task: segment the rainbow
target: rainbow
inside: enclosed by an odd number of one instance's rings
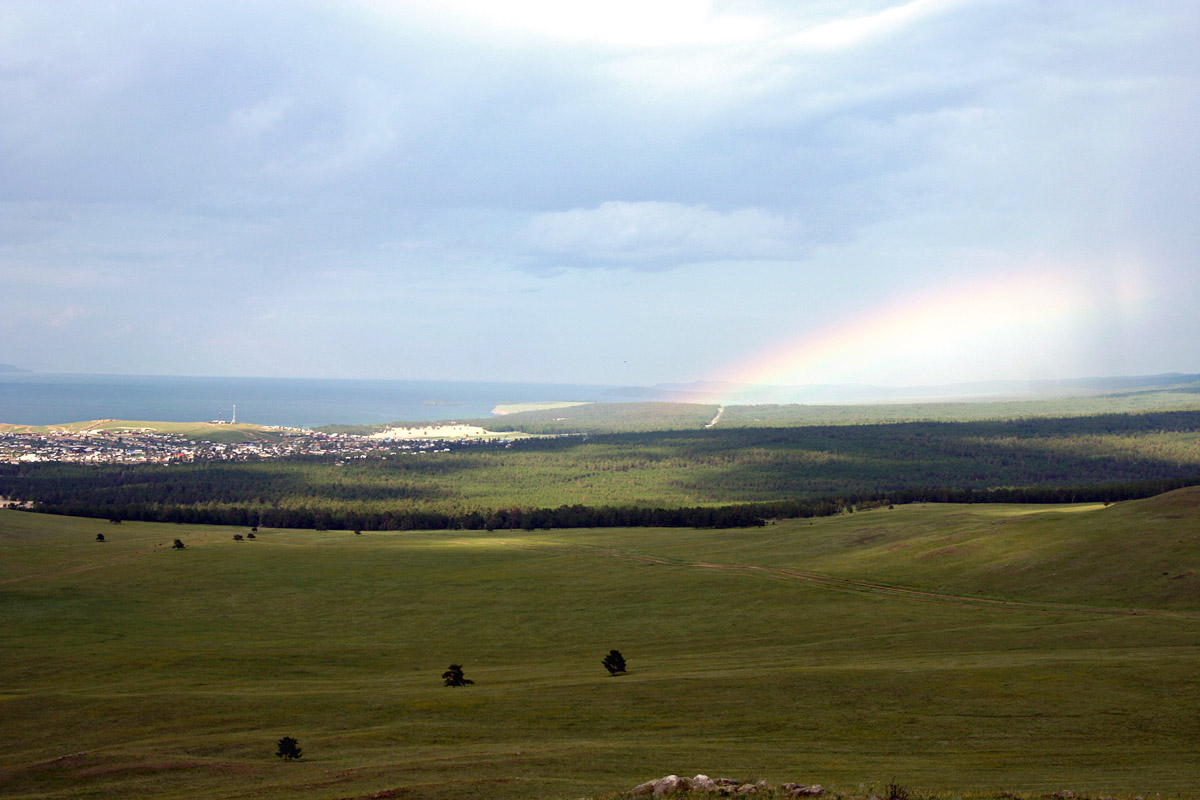
[[[822,329],[805,332],[728,366],[711,378],[690,399],[695,402],[756,402],[803,402],[804,388],[837,383],[904,385],[1033,376],[1036,364],[1058,366],[1066,359],[1080,359],[1085,351],[1089,321],[1099,314],[1133,310],[1145,300],[1137,279],[1115,281],[1116,302],[1103,298],[1106,282],[1080,271],[1037,269],[968,280],[905,296],[842,319]]]

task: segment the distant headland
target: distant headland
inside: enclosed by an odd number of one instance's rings
[[[14,365],[4,363],[0,363],[0,373],[27,373],[32,372],[32,370],[21,368]]]

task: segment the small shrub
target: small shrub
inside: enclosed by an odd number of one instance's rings
[[[282,758],[286,761],[297,760],[301,759],[301,749],[298,745],[298,741],[292,737],[288,736],[283,736],[277,743],[277,749],[276,756]]]
[[[171,547],[173,549],[185,549],[185,544],[178,538],[173,540],[174,541]]]
[[[243,535],[241,534],[233,534],[233,537],[232,537],[234,541],[243,541],[244,539]]]
[[[256,535],[254,533],[250,533],[246,535],[247,540],[248,539],[256,539]]]
[[[885,787],[885,800],[910,800],[910,796],[907,788],[899,784],[894,779]]]
[[[474,681],[465,678],[463,672],[462,666],[457,664],[451,664],[448,669],[442,675],[445,687],[455,687],[469,685],[473,685]]]
[[[626,671],[626,662],[619,650],[613,649],[606,655],[602,661],[603,666],[609,671],[610,675],[624,674]]]
[[[106,541],[105,537],[103,533],[98,533],[96,536],[96,541],[99,542],[104,542]]]

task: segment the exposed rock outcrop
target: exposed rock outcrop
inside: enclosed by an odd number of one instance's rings
[[[631,790],[629,794],[635,796],[665,797],[675,793],[694,792],[705,792],[720,796],[748,796],[773,794],[774,788],[769,782],[762,780],[755,783],[744,783],[728,778],[713,779],[706,775],[700,774],[692,778],[682,777],[673,774],[641,784]],[[778,788],[784,796],[800,798],[805,797],[818,797],[824,794],[825,788],[818,784],[782,783]]]

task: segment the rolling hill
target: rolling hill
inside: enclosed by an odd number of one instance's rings
[[[1200,494],[1186,489],[1147,500],[1089,506],[911,505],[735,530],[625,530],[367,533],[260,530],[255,541],[232,540],[246,529],[92,520],[0,510],[0,703],[6,723],[0,774],[6,797],[571,798],[614,792],[671,772],[821,782],[836,796],[866,798],[894,779],[921,797],[1035,797],[1070,788],[1079,797],[1198,796],[1200,605],[1194,574],[1200,561]],[[277,738],[297,737],[306,757],[287,765],[273,756]],[[444,689],[439,676],[449,663],[462,664],[473,687]],[[610,678],[599,661],[613,647],[628,659],[629,674]]]

